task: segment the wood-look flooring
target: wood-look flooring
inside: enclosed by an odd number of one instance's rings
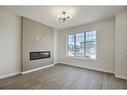
[[[0,80],[0,89],[127,89],[127,80],[118,79],[112,74],[105,73],[91,70],[66,65],[58,64],[57,65],[37,71],[33,72],[23,75],[18,75],[16,76],[3,79]]]

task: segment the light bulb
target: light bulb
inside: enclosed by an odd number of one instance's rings
[[[38,41],[38,36],[37,39]]]

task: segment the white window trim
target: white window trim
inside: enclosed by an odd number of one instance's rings
[[[86,60],[91,61],[96,61],[97,59],[88,58],[82,57],[71,56],[67,56],[65,57],[71,59],[69,58],[74,59]]]
[[[87,58],[84,56],[85,57],[80,57],[76,56],[78,57],[74,56],[68,56],[68,35],[70,34],[83,33],[81,32],[74,32],[66,33],[66,58],[78,59],[92,61],[97,61],[98,57],[98,51],[97,47],[98,49],[97,45],[98,47],[97,43],[98,45],[97,38],[98,38],[97,35],[98,34],[97,30],[87,30],[83,32],[86,32],[96,31],[96,58],[95,59],[93,58]],[[85,35],[86,33],[83,34]],[[84,40],[85,40],[85,39],[84,38]],[[84,47],[84,49],[85,49],[85,48]],[[84,50],[84,52],[85,52],[85,51]]]

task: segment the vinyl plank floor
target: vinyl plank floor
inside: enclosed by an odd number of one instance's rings
[[[127,80],[119,79],[115,78],[114,74],[112,74],[96,71],[86,69],[82,68],[75,67],[67,65],[59,64],[54,65],[54,66],[37,71],[22,75],[18,75],[11,77],[3,79],[0,80],[0,89],[127,89]]]

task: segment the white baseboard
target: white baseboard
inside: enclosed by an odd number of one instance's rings
[[[50,67],[55,65],[56,64],[53,64],[49,65],[37,68],[30,70],[22,72],[22,74],[26,74],[32,72],[46,68]]]
[[[115,74],[115,77],[118,78],[122,79],[127,80],[127,77],[125,76],[120,76]]]
[[[22,73],[20,72],[15,72],[17,73],[13,73],[5,75],[0,76],[0,80],[1,79],[14,76]]]
[[[108,73],[114,74],[114,72],[103,70],[93,68],[80,66],[69,64],[60,62],[60,64],[63,64],[73,66],[82,68],[91,70],[103,72]]]

